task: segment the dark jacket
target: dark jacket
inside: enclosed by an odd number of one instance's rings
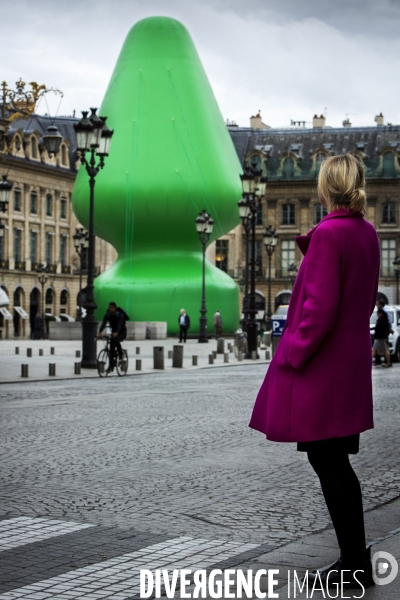
[[[375,323],[375,328],[374,339],[387,339],[390,333],[391,329],[390,325],[386,317],[380,317],[382,318],[377,318],[376,325]]]
[[[108,321],[113,333],[117,333],[119,334],[126,331],[125,317],[122,311],[117,309],[116,313],[113,315],[107,310],[100,328],[99,332],[103,331]]]
[[[188,315],[186,313],[185,316],[185,325],[186,329],[189,329],[190,327],[190,319]],[[178,321],[179,326],[180,324],[181,314],[180,316],[179,314]]]

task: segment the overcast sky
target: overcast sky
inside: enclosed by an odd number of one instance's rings
[[[289,126],[291,119],[311,121],[314,113],[326,113],[327,125],[338,126],[348,117],[354,125],[374,125],[374,116],[382,110],[386,122],[400,123],[400,0],[260,0],[43,0],[0,0],[2,20],[2,41],[1,79],[12,85],[21,76],[26,82],[33,81],[63,90],[65,94],[58,114],[69,115],[101,102],[124,40],[130,28],[140,19],[154,15],[171,16],[181,21],[188,29],[196,46],[224,118],[235,121],[242,126],[249,126],[249,116],[261,110],[263,121],[272,126]],[[50,112],[54,112],[58,102],[53,97],[49,102]],[[48,112],[43,102],[38,112]]]

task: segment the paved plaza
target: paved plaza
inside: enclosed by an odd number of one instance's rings
[[[231,363],[207,368],[188,368],[145,373],[140,376],[101,379],[96,376],[40,381],[22,380],[11,372],[11,360],[21,359],[2,348],[2,362],[16,382],[0,384],[1,433],[0,518],[0,600],[26,598],[30,600],[80,598],[87,600],[98,598],[139,598],[139,568],[244,569],[280,568],[282,574],[289,568],[305,571],[337,559],[338,550],[316,478],[303,453],[296,453],[295,444],[274,444],[247,427],[254,400],[268,365],[250,361],[238,364],[231,353]],[[364,491],[368,541],[400,558],[399,384],[400,366],[396,364],[391,370],[374,368],[376,430],[363,434],[360,454],[352,458]],[[368,590],[365,598],[399,598],[395,583]],[[189,357],[202,346],[204,361],[216,344],[199,345],[190,340],[184,349]],[[153,344],[167,346],[169,342],[136,343],[151,360]],[[63,351],[72,360],[79,343],[67,342]],[[281,576],[281,598],[288,597],[283,586],[287,581]],[[50,342],[34,342],[49,351]],[[56,356],[61,355],[61,347],[56,347]]]

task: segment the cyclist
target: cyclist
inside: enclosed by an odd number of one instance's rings
[[[116,362],[116,354],[118,353],[119,360],[123,360],[123,351],[120,343],[127,337],[127,330],[125,321],[127,320],[127,316],[124,310],[118,307],[115,302],[110,302],[108,308],[101,325],[97,338],[102,338],[102,332],[106,326],[107,322],[109,323],[112,333],[110,341],[111,357],[111,362],[109,370],[110,372],[114,369]]]

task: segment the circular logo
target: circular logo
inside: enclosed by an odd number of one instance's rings
[[[383,551],[376,551],[372,557],[372,562],[373,578],[376,585],[386,585],[391,583],[396,578],[399,569],[398,564],[394,556],[387,552]]]

